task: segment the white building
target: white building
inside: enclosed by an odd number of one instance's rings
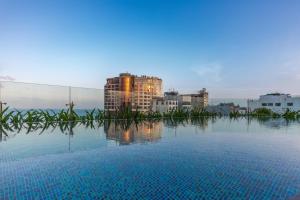
[[[263,95],[257,100],[248,100],[248,108],[249,112],[253,112],[255,110],[259,108],[267,108],[273,111],[273,112],[280,113],[280,114],[284,113],[288,110],[293,111],[300,111],[300,97],[292,97],[292,96],[288,94],[274,93],[270,93],[272,94]]]
[[[152,110],[153,112],[157,112],[164,113],[179,109],[186,110],[199,109],[203,109],[207,107],[208,105],[208,93],[204,87],[202,90],[195,94],[185,94],[179,95],[177,91],[173,91],[165,92],[163,98],[153,98],[152,103]]]
[[[171,92],[165,92],[164,97],[157,97],[152,99],[152,109],[150,109],[154,112],[166,113],[172,111],[177,110],[178,108],[178,92],[173,91]]]
[[[171,111],[177,110],[178,108],[178,101],[176,100],[167,100],[163,98],[153,98],[152,103],[152,111],[155,112],[163,113],[167,113]]]

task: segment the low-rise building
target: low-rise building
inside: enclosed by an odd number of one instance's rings
[[[150,109],[154,112],[166,113],[172,111],[177,110],[178,108],[178,92],[174,91],[170,91],[172,92],[166,92],[164,93],[164,97],[159,97],[153,98],[152,103],[152,109]]]
[[[207,109],[204,109],[208,112],[221,114],[222,115],[229,115],[230,113],[234,113],[238,112],[239,113],[244,114],[243,110],[245,110],[243,107],[243,109],[238,105],[233,104],[235,103],[221,103],[218,105],[211,105],[205,108]]]
[[[259,99],[255,100],[248,100],[248,111],[251,112],[255,111],[256,109],[263,108],[267,108],[276,113],[280,114],[284,113],[288,110],[293,111],[300,111],[300,97],[294,97],[288,94],[276,93],[270,93],[272,94],[268,94],[260,96]]]
[[[191,110],[192,108],[192,102],[191,104],[192,99],[191,101],[192,98],[190,94],[182,94],[184,95],[179,95],[178,98],[178,107],[183,110]]]
[[[202,90],[195,94],[185,94],[179,95],[178,100],[178,104],[179,108],[184,110],[199,109],[203,109],[207,107],[208,105],[208,93],[204,87]]]

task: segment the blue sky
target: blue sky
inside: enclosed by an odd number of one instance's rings
[[[115,76],[122,72],[129,72],[139,75],[143,74],[158,76],[163,79],[165,91],[172,88],[187,92],[206,87],[213,97],[247,98],[274,91],[285,92],[293,94],[300,94],[299,84],[300,80],[300,1],[284,0],[244,0],[202,0],[97,0],[0,0],[0,73],[2,80],[11,78],[16,81],[103,88],[106,77]]]

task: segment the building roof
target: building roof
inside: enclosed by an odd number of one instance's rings
[[[290,94],[287,94],[275,92],[276,93],[269,93],[265,95],[268,96],[281,96],[285,95],[290,96]]]
[[[164,98],[162,97],[153,97],[152,100],[164,100]]]
[[[270,94],[265,94],[267,95],[278,96],[282,94],[280,93],[268,93]]]
[[[173,96],[177,96],[178,94],[178,92],[176,91],[171,91],[167,92],[164,93],[166,97],[166,95]]]

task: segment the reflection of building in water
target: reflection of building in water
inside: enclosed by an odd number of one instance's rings
[[[208,122],[211,121],[212,121],[212,119],[207,117],[201,117],[199,118],[192,118],[190,123],[194,126],[197,127],[202,130],[206,130],[208,126]]]
[[[107,139],[113,140],[117,141],[120,145],[124,145],[134,143],[144,143],[156,141],[160,140],[162,131],[162,122],[142,122],[138,124],[134,123],[131,123],[131,124],[127,126],[121,121],[116,122],[112,121],[110,122],[106,121],[104,124],[104,131],[106,134]]]
[[[207,117],[201,117],[199,118],[195,118],[187,119],[183,118],[167,119],[164,120],[164,126],[168,127],[169,128],[177,128],[179,126],[185,126],[192,125],[199,128],[203,130],[205,130],[208,126],[209,121],[211,121],[214,119]]]
[[[283,118],[273,119],[275,118],[257,118],[259,119],[254,119],[257,120],[259,124],[263,125],[269,128],[278,129],[282,128],[287,127],[294,123],[294,124],[298,123],[294,121],[290,121]]]

